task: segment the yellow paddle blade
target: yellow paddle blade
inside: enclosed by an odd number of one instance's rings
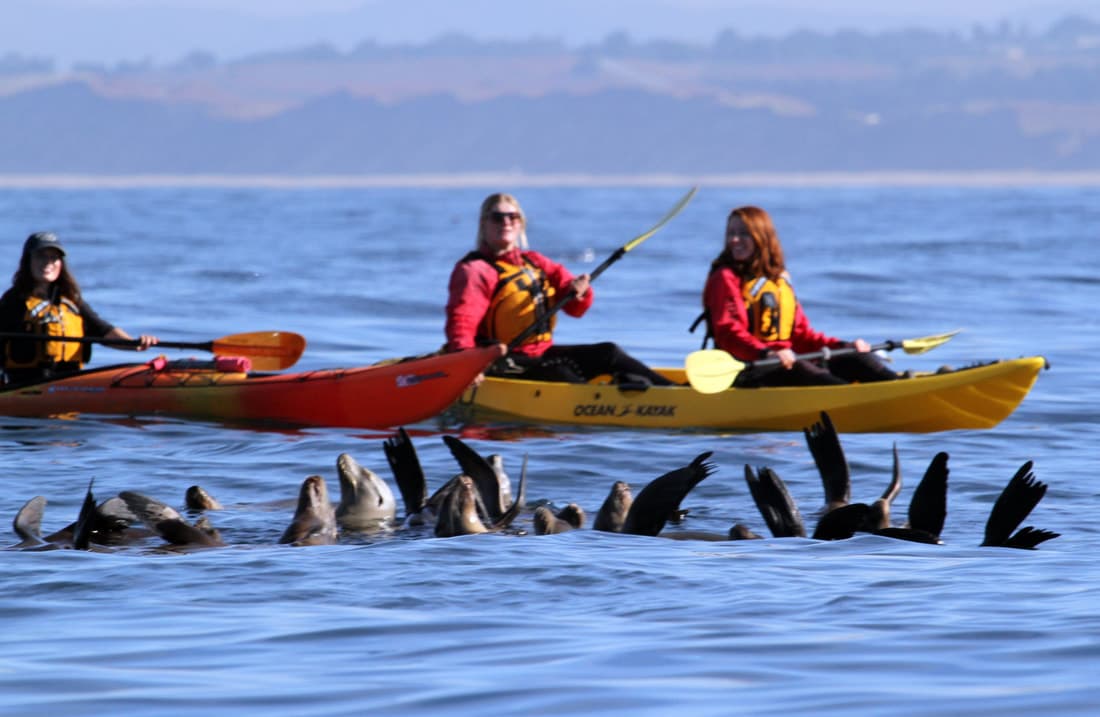
[[[900,345],[906,353],[913,354],[921,354],[933,349],[945,343],[961,331],[961,329],[946,333],[903,340]]]
[[[650,230],[636,237],[622,247],[624,252],[628,252],[650,237],[658,231],[681,211],[691,200],[699,188],[696,186],[690,189]]]
[[[230,335],[211,341],[213,354],[247,356],[252,362],[253,368],[260,370],[279,370],[287,368],[295,364],[304,351],[306,344],[305,338],[296,333],[281,331],[261,331]]]
[[[695,351],[687,355],[685,362],[685,371],[689,382],[693,389],[701,393],[708,394],[717,393],[728,389],[745,366],[724,350],[711,349]]]

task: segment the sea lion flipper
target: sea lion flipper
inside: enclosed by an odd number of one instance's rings
[[[443,440],[459,465],[463,473],[472,479],[477,491],[481,496],[491,522],[495,523],[502,517],[501,492],[498,476],[488,461],[467,444],[454,436],[444,435]]]
[[[401,426],[396,435],[383,441],[383,448],[403,501],[406,517],[420,513],[428,502],[428,495],[426,479],[415,448],[405,429]]]
[[[41,527],[44,511],[47,501],[44,496],[35,496],[26,502],[13,519],[13,530],[22,541],[32,543],[42,542]]]
[[[892,451],[893,458],[891,480],[889,484],[881,496],[881,500],[885,501],[888,505],[893,503],[902,488],[902,477],[897,443],[895,441]]]
[[[665,525],[669,517],[694,486],[714,472],[716,466],[706,461],[713,453],[709,451],[699,455],[688,465],[665,474],[655,479],[645,486],[635,499],[628,512],[622,529],[623,533],[654,536],[658,535]]]
[[[821,411],[821,421],[803,430],[806,441],[823,483],[826,507],[831,508],[850,503],[850,470],[835,428],[827,412]]]
[[[871,507],[863,503],[850,503],[827,512],[819,520],[812,537],[819,540],[840,540],[850,538],[858,531],[866,529],[868,517],[871,512]]]
[[[194,545],[212,546],[221,544],[220,538],[213,538],[209,533],[187,523],[179,512],[170,506],[148,496],[130,491],[124,491],[118,494],[129,509],[149,528],[170,544],[179,546]]]
[[[908,513],[908,527],[936,536],[940,536],[945,522],[948,479],[949,474],[948,465],[949,456],[945,451],[936,454],[915,490],[910,502]]]
[[[987,522],[983,546],[1020,547],[1034,547],[1040,543],[1058,535],[1053,534],[1033,542],[1037,537],[1050,531],[1040,531],[1029,527],[1012,536],[1015,530],[1038,504],[1046,493],[1047,485],[1038,480],[1031,471],[1033,465],[1032,461],[1027,461],[1020,468],[1006,486],[994,504]]]
[[[90,539],[94,529],[96,514],[96,505],[93,493],[94,478],[89,481],[84,500],[73,531],[72,548],[80,550],[88,550],[90,545]]]
[[[755,473],[747,463],[745,469],[745,477],[752,496],[773,537],[805,537],[806,533],[803,520],[796,504],[782,479],[770,468],[762,467]]]
[[[517,495],[511,505],[498,520],[493,523],[493,529],[502,529],[508,527],[515,519],[519,514],[525,505],[526,499],[527,470],[528,456],[529,455],[525,454],[522,466]]]

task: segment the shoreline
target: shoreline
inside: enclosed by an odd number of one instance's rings
[[[270,188],[274,189],[395,188],[562,187],[662,187],[692,185],[719,187],[769,186],[798,188],[857,187],[1100,187],[1100,170],[1057,172],[1033,171],[971,171],[765,172],[693,175],[680,173],[642,174],[596,174],[574,173],[533,174],[504,172],[466,173],[293,175],[289,174],[135,174],[111,175],[66,173],[62,174],[0,174],[0,189],[129,189],[152,188]]]

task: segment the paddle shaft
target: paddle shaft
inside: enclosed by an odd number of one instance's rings
[[[834,356],[850,354],[859,352],[854,346],[834,349],[825,349],[817,351],[796,354],[796,360],[810,360],[820,358],[829,358]],[[779,357],[773,357],[750,362],[745,362],[742,370],[781,364]],[[871,345],[870,351],[886,350],[890,351],[903,347],[903,342],[899,341],[889,340],[882,343]]]
[[[140,340],[134,339],[111,339],[96,337],[79,337],[53,336],[41,334],[32,334],[8,332],[0,332],[0,338],[47,342],[66,342],[86,344],[101,344],[110,346],[129,347],[135,348],[140,346]],[[213,350],[214,341],[200,342],[183,342],[161,341],[156,346],[168,348],[201,350],[209,352]]]
[[[697,187],[692,187],[661,220],[646,232],[636,237],[626,244],[617,249],[594,270],[589,275],[589,282],[593,281],[601,275],[604,271],[632,249],[653,235],[671,219],[683,209],[697,191]],[[521,344],[532,335],[543,329],[551,317],[565,305],[576,297],[576,290],[571,287],[562,299],[556,303],[544,314],[509,342],[507,346],[509,352],[517,346]]]

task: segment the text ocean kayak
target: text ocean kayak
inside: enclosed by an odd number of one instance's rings
[[[1011,414],[1026,396],[1046,362],[1043,357],[1028,357],[989,363],[940,374],[922,374],[896,381],[835,386],[732,389],[705,395],[687,386],[653,387],[643,390],[625,390],[615,385],[554,383],[489,377],[478,387],[465,391],[456,408],[460,417],[470,421],[501,420],[537,424],[560,424],[641,428],[730,430],[737,431],[794,431],[813,424],[826,409],[838,430],[845,432],[930,432],[947,430],[992,428]],[[675,382],[686,381],[683,369],[657,369]]]
[[[254,421],[310,426],[389,428],[423,421],[445,410],[491,362],[500,357],[501,347],[493,346],[361,367],[289,373],[253,373],[214,371],[213,362],[157,361],[92,369],[59,379],[0,391],[0,415],[30,417],[79,413],[168,416],[209,420]]]

